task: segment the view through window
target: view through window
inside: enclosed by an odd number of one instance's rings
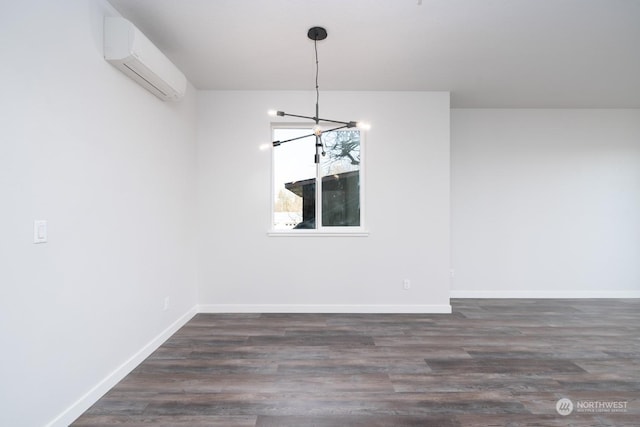
[[[361,223],[361,135],[359,129],[345,129],[337,131],[324,133],[322,139],[326,155],[321,157],[320,165],[314,164],[315,144],[315,137],[309,137],[283,144],[273,150],[273,176],[274,184],[273,207],[273,230],[307,230],[342,227],[359,227]],[[285,140],[310,134],[312,128],[287,128],[273,128],[273,140]],[[315,221],[318,216],[322,221]]]

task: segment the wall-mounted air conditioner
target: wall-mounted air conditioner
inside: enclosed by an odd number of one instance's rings
[[[179,100],[185,93],[187,80],[180,70],[141,32],[129,21],[120,17],[105,17],[104,28],[104,56],[107,61],[114,65],[142,86],[158,97],[164,100]]]

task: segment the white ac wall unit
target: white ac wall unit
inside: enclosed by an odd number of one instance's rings
[[[178,100],[185,95],[187,81],[184,75],[152,42],[129,21],[120,17],[105,17],[104,26],[104,58],[149,91],[161,99],[166,100]]]

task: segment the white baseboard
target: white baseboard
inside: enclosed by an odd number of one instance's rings
[[[622,299],[631,298],[640,298],[640,291],[478,291],[450,290],[450,298],[462,298],[485,299],[491,298],[498,299],[551,299],[555,298],[560,299],[576,299],[599,298],[618,298]]]
[[[421,314],[434,313],[452,313],[451,305],[447,304],[437,305],[382,305],[350,304],[203,304],[198,307],[198,312],[203,313],[373,313],[417,313]]]
[[[153,339],[105,378],[96,385],[68,408],[45,426],[50,427],[66,427],[81,415],[144,360],[150,355],[172,335],[189,321],[197,312],[197,307],[193,307]]]

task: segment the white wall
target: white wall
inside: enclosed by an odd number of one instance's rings
[[[366,225],[370,232],[369,237],[270,237],[271,151],[259,151],[259,145],[270,141],[270,123],[279,119],[266,115],[267,109],[276,108],[301,114],[313,114],[315,94],[311,92],[245,92],[203,91],[198,93],[199,255],[199,301],[204,311],[449,311],[449,94],[422,92],[322,92],[321,112],[331,118],[369,121],[373,125],[366,138]],[[412,290],[402,291],[402,282],[406,277],[412,281]]]
[[[452,265],[456,269],[451,291],[453,297],[640,297],[640,110],[528,110],[452,109]]]
[[[196,304],[194,227],[195,205],[195,91],[190,87],[188,97],[178,104],[163,103],[102,59],[102,19],[115,12],[104,1],[30,1],[4,2],[0,16],[0,79],[3,83],[0,111],[0,331],[2,346],[0,366],[0,426],[41,426],[57,418],[56,425],[65,425],[165,336]],[[36,245],[32,243],[34,219],[49,220],[49,243]],[[164,296],[170,296],[170,309],[162,311]]]

